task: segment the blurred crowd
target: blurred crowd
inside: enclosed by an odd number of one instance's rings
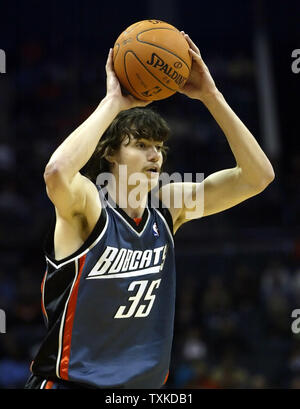
[[[209,274],[199,277],[194,273],[180,281],[180,289],[178,303],[178,312],[174,343],[172,385],[179,388],[298,388],[300,379],[299,353],[300,341],[296,334],[292,334],[291,326],[292,322],[291,313],[299,299],[299,283],[300,271],[283,259],[262,255],[254,261],[251,257],[237,257],[229,262],[224,256],[219,262],[227,265],[221,274],[218,268],[211,271],[212,263],[208,261],[204,268]]]
[[[221,214],[189,224],[180,229],[176,241],[178,282],[174,342],[169,379],[165,388],[300,388],[300,339],[291,330],[291,314],[300,298],[300,243],[299,239],[300,205],[300,153],[285,145],[280,157],[270,159],[275,168],[276,180],[262,195]],[[0,308],[6,312],[6,334],[0,333],[0,388],[22,388],[29,374],[29,366],[46,331],[42,318],[40,286],[44,273],[43,242],[53,215],[53,208],[46,194],[43,178],[44,167],[57,146],[91,114],[105,94],[105,70],[106,51],[92,46],[59,48],[53,38],[48,43],[44,38],[18,38],[18,49],[7,47],[7,53],[11,56],[6,75],[1,77],[0,110],[1,137],[0,146]],[[205,177],[213,171],[236,165],[223,134],[202,105],[179,94],[169,99],[153,104],[168,121],[173,132],[166,172],[204,172]],[[257,73],[251,50],[245,53],[240,50],[212,51],[207,47],[205,58],[215,80],[230,104],[262,145],[255,77]],[[282,106],[280,116],[284,116],[289,107]]]

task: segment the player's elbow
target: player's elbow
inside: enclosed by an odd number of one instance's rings
[[[269,169],[268,178],[268,183],[266,184],[270,184],[275,178],[275,173],[273,168],[272,165],[270,171]]]
[[[59,164],[59,163],[55,161],[53,162],[50,161],[46,166],[43,175],[46,186],[49,187],[53,186],[53,184],[57,183],[57,182],[61,177],[62,172],[62,168]]]
[[[268,165],[264,171],[263,176],[263,181],[266,188],[275,178],[275,173],[273,168],[271,164],[269,162]]]
[[[262,172],[259,182],[257,183],[257,187],[258,193],[259,193],[266,189],[269,184],[275,179],[275,173],[273,168],[271,164],[270,166]]]

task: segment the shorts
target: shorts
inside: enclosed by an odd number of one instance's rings
[[[24,389],[75,389],[91,389],[91,387],[77,383],[74,383],[69,381],[65,381],[57,378],[53,379],[46,379],[42,377],[38,376],[32,374],[27,381],[25,385]]]

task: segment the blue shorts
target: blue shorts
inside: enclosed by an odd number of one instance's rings
[[[38,376],[32,374],[29,378],[24,388],[27,389],[92,389],[89,386],[62,380],[57,378],[53,379],[46,379],[42,377]]]

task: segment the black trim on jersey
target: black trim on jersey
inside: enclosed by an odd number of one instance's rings
[[[170,212],[169,209],[163,206],[161,200],[160,202],[161,206],[158,209],[161,213],[165,219],[169,227],[170,231],[172,235],[173,236],[174,236],[173,227],[173,220]]]
[[[144,210],[140,223],[137,225],[135,221],[121,208],[120,208],[118,204],[114,202],[114,201],[107,191],[108,190],[104,191],[102,189],[103,186],[97,186],[98,190],[101,191],[102,194],[106,201],[112,206],[114,210],[120,214],[137,233],[141,233],[148,219],[149,211],[146,207]]]
[[[104,187],[97,185],[98,191],[100,191],[108,202],[130,225],[137,233],[140,233],[143,229],[148,219],[149,209],[145,208],[140,223],[137,225],[135,221],[121,208],[115,203],[107,191],[104,193],[101,188]],[[165,219],[168,225],[173,237],[173,222],[171,214],[168,208],[164,206],[161,200],[155,200],[155,204],[151,203],[150,196],[150,192],[148,195],[148,204],[150,207],[157,208],[161,213]]]
[[[147,208],[145,208],[140,222],[138,225],[136,223],[126,212],[115,203],[113,201],[114,210],[116,210],[130,225],[133,229],[139,233],[142,232],[143,229],[148,219],[149,211]],[[110,204],[112,204],[112,200],[110,196],[108,199],[108,200]]]
[[[129,217],[125,211],[116,204],[115,210],[119,212],[119,213],[131,226],[131,227],[139,233],[142,231],[148,219],[149,210],[146,207],[144,210],[140,223],[137,225],[135,221],[130,217]]]
[[[54,252],[54,234],[56,222],[56,218],[54,214],[50,229],[44,243],[44,252],[49,259],[54,262],[60,264],[65,262],[72,258],[73,258],[81,254],[85,250],[93,244],[93,243],[101,233],[105,225],[107,214],[102,207],[100,215],[98,219],[94,228],[86,240],[79,249],[67,257],[59,260],[56,260]]]

